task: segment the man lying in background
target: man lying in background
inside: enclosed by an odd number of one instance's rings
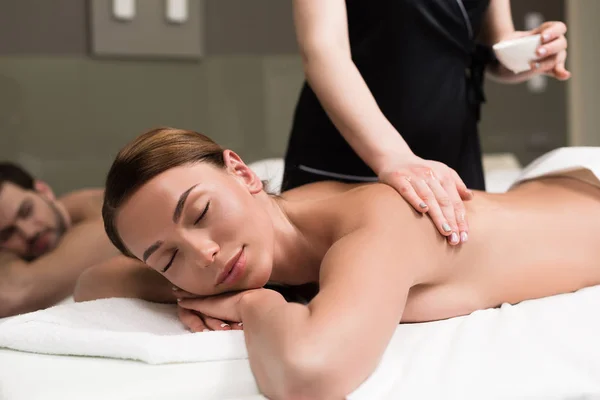
[[[33,311],[49,307],[72,295],[75,301],[82,301],[113,297],[134,297],[156,302],[175,302],[176,298],[171,284],[161,275],[138,260],[123,256],[110,242],[106,235],[101,214],[103,191],[99,189],[87,189],[75,191],[57,199],[49,186],[33,177],[17,165],[9,163],[0,163],[0,318]],[[179,309],[179,315],[183,322],[197,320],[189,310]],[[293,295],[282,288],[284,294]]]
[[[101,216],[103,193],[102,189],[87,189],[75,191],[57,199],[48,185],[36,179],[17,165],[10,163],[0,163],[0,318],[32,311],[49,307],[73,294],[76,281],[82,272],[92,266],[102,266],[102,270],[122,267],[122,264],[132,264],[131,260],[124,257],[112,246],[105,233]],[[119,283],[114,283],[115,296],[119,294]],[[105,292],[111,293],[110,288],[100,288]],[[86,292],[93,292],[94,288],[87,287]],[[146,269],[144,273],[152,272]]]

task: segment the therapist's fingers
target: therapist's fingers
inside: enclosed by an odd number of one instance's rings
[[[566,51],[562,51],[555,55],[533,62],[532,65],[535,70],[540,73],[545,73],[552,76],[556,77],[557,79],[564,80],[568,79],[570,76],[570,72],[565,69],[564,64],[566,59],[567,53]]]
[[[456,192],[455,197],[459,197],[455,187],[447,182],[444,182],[445,188],[435,177],[431,177],[427,182],[431,190],[435,196],[441,210],[450,228],[450,235],[448,238],[448,242],[453,245],[460,243],[458,224],[457,224],[453,201],[454,195],[448,194],[453,190]]]
[[[567,42],[566,37],[562,36],[546,44],[539,46],[536,52],[539,57],[546,57],[552,55],[557,54],[562,51],[567,49]]]
[[[555,66],[553,71],[554,77],[560,80],[566,80],[570,78],[571,74],[565,67],[565,64],[567,56],[567,53],[568,52],[564,51],[559,54],[556,66]]]
[[[547,43],[557,38],[566,34],[567,28],[566,24],[560,21],[548,21],[539,26],[533,33],[540,33],[542,38],[542,42]]]
[[[422,179],[415,179],[413,184],[417,193],[428,205],[428,214],[436,226],[438,230],[443,236],[447,236],[451,235],[452,231],[451,227],[445,217],[439,205],[435,195],[426,181]]]
[[[201,332],[210,330],[200,315],[192,311],[178,306],[177,309],[177,313],[180,320],[191,332]]]
[[[463,201],[460,196],[454,180],[447,179],[441,182],[443,188],[447,192],[451,202],[454,210],[454,214],[456,221],[457,228],[456,232],[457,232],[461,242],[466,242],[468,239],[468,224],[466,218],[466,210]]]
[[[553,70],[557,64],[558,60],[558,55],[553,55],[548,57],[531,62],[533,69],[539,73],[548,73],[552,74]]]
[[[400,176],[396,179],[391,182],[390,183],[406,201],[410,204],[419,212],[426,212],[428,209],[427,203],[418,195],[412,183],[414,179],[410,176],[406,175],[404,176]]]

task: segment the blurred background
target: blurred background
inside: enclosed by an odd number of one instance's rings
[[[155,126],[172,126],[200,131],[238,152],[248,161],[283,156],[291,125],[293,110],[304,77],[293,30],[291,1],[277,0],[0,0],[0,159],[18,162],[37,177],[48,182],[58,194],[84,187],[102,186],[105,175],[117,151],[137,135]],[[574,75],[567,84],[541,77],[515,87],[486,82],[486,102],[480,127],[485,154],[512,154],[522,165],[553,148],[568,145],[600,145],[600,113],[597,106],[600,102],[599,0],[517,0],[511,2],[516,29],[529,29],[545,20],[567,21],[569,45],[568,67]]]

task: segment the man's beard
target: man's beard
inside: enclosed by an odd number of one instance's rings
[[[43,199],[48,205],[54,214],[56,222],[55,228],[47,229],[36,234],[33,238],[28,241],[28,248],[27,255],[23,258],[27,261],[32,261],[39,257],[44,255],[53,250],[57,247],[59,243],[67,229],[67,224],[65,219],[56,205],[52,202],[48,200]],[[43,254],[33,255],[34,252],[32,248],[40,236],[49,233],[55,233],[56,239],[52,247],[48,248]]]

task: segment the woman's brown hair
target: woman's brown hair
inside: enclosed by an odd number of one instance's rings
[[[135,258],[124,244],[117,231],[115,224],[117,210],[143,185],[156,176],[172,168],[202,162],[206,162],[224,168],[223,148],[208,137],[198,132],[165,127],[151,130],[141,135],[122,149],[118,154],[110,169],[106,180],[104,201],[102,209],[102,215],[106,232],[112,243],[125,255]]]

